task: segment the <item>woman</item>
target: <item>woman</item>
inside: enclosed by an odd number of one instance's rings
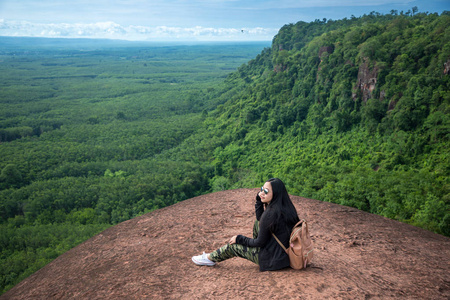
[[[234,257],[241,257],[249,260],[259,265],[261,271],[281,269],[290,266],[289,257],[273,236],[272,232],[287,248],[289,243],[290,234],[293,227],[299,220],[296,210],[288,194],[284,184],[279,178],[273,178],[266,182],[256,197],[255,209],[256,219],[253,231],[253,239],[240,235],[231,237],[228,244],[209,254],[204,253],[201,255],[192,257],[192,261],[198,265],[203,265],[212,266],[216,263]]]

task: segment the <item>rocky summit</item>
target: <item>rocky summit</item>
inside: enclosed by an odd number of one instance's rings
[[[213,267],[200,267],[192,263],[191,257],[205,251],[209,252],[221,246],[234,234],[251,235],[254,218],[254,203],[257,189],[237,189],[209,194],[190,199],[119,224],[106,230],[62,255],[2,295],[0,299],[215,299],[443,299],[450,298],[450,239],[422,229],[348,207],[295,196],[291,197],[301,217],[307,220],[315,247],[314,262],[306,269],[298,271],[289,268],[273,272],[260,272],[257,266],[243,259],[236,258],[220,263]]]

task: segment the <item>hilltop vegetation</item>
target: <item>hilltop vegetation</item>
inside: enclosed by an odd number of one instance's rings
[[[380,15],[376,13],[344,20],[319,20],[285,25],[276,35],[271,46],[263,49],[264,45],[201,47],[128,48],[123,46],[99,50],[77,51],[58,48],[52,51],[4,49],[1,58],[0,164],[1,266],[1,286],[8,288],[64,251],[105,228],[146,212],[204,193],[240,187],[257,187],[270,177],[281,177],[292,194],[351,206],[450,236],[449,130],[450,126],[450,16],[446,11],[442,15],[419,13],[413,8],[413,13]]]
[[[205,122],[205,127],[200,134],[187,138],[208,141],[206,152],[214,146],[214,183],[225,188],[241,186],[255,186],[269,177],[276,176],[283,178],[293,194],[351,206],[425,228],[446,235],[450,235],[449,135],[450,123],[450,14],[382,15],[372,14],[351,20],[304,22],[284,26],[274,39],[273,45],[227,78],[228,88],[224,88],[222,97],[227,99]]]

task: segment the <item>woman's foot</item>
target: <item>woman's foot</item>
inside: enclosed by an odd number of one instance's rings
[[[199,265],[214,266],[215,264],[216,263],[212,261],[208,258],[209,256],[209,254],[206,254],[204,251],[202,255],[194,256],[193,255],[192,260],[195,264]]]

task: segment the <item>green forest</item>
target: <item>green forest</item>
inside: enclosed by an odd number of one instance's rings
[[[63,40],[2,37],[0,41],[0,104],[0,221],[0,287],[5,291],[61,254],[110,226],[148,212],[209,191],[209,179],[212,174],[205,165],[161,155],[170,149],[180,147],[185,139],[200,129],[209,112],[219,104],[212,97],[214,87],[221,86],[228,74],[253,58],[271,43],[180,45],[165,45],[87,40]],[[206,95],[212,98],[205,102]]]
[[[434,14],[420,13],[414,8],[406,13],[394,11],[385,15],[376,13],[339,20],[320,20],[284,25],[271,43],[180,45],[148,45],[144,43],[126,43],[0,38],[0,172],[0,283],[4,292],[64,252],[110,226],[137,216],[201,194],[243,187],[252,188],[260,186],[270,177],[279,177],[285,182],[290,194],[346,205],[450,236],[450,182],[449,178],[450,98],[450,13]]]

